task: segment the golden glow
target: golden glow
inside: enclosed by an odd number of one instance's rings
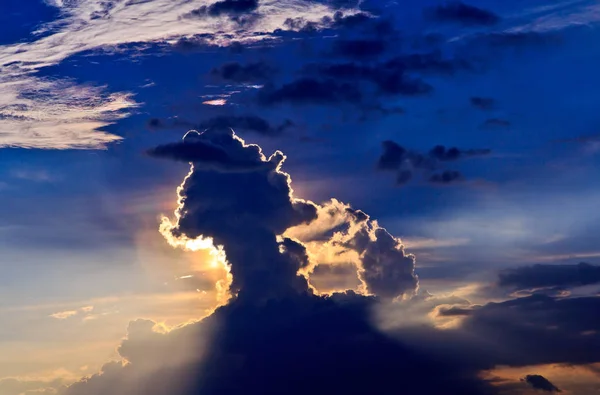
[[[217,292],[217,301],[219,305],[226,304],[230,298],[229,287],[232,281],[232,276],[230,272],[230,266],[227,261],[225,252],[222,246],[215,246],[212,238],[200,236],[194,239],[191,239],[183,235],[178,237],[174,236],[172,232],[177,226],[181,217],[184,203],[183,190],[183,186],[193,173],[194,167],[190,163],[190,170],[183,180],[182,184],[177,187],[177,207],[174,213],[175,219],[174,221],[165,216],[161,217],[161,222],[159,227],[159,231],[168,243],[170,245],[175,248],[179,248],[185,251],[207,251],[210,257],[210,266],[215,269],[221,268],[225,270],[226,274],[225,278],[216,281],[215,288]]]

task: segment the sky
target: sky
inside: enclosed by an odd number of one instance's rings
[[[531,395],[547,393],[582,395],[600,393],[600,304],[600,119],[597,109],[600,97],[599,2],[591,0],[446,1],[436,0],[28,0],[6,0],[0,6],[0,214],[0,395],[101,395],[366,393]]]

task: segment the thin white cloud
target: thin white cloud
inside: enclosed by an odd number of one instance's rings
[[[121,137],[104,132],[103,128],[128,115],[130,110],[137,105],[129,93],[108,93],[105,87],[78,85],[67,80],[43,78],[34,75],[40,68],[55,65],[74,54],[97,49],[113,49],[117,46],[130,43],[173,42],[182,37],[218,32],[224,32],[211,40],[217,44],[226,44],[233,39],[240,41],[256,39],[282,27],[288,17],[301,17],[309,21],[318,21],[324,16],[333,14],[333,10],[324,5],[302,0],[274,0],[261,2],[257,12],[260,17],[256,23],[240,26],[226,16],[217,18],[184,18],[189,12],[211,2],[204,0],[117,0],[109,2],[98,0],[47,0],[48,4],[60,8],[63,18],[43,26],[35,34],[53,32],[32,42],[0,46],[0,147],[50,148],[57,149],[80,148],[102,148]]]

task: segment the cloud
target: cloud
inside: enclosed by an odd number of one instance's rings
[[[493,98],[477,96],[475,96],[470,98],[470,102],[473,107],[483,110],[489,110],[493,109],[495,105],[495,101]]]
[[[383,62],[371,64],[353,62],[339,63],[326,63],[308,64],[303,70],[306,75],[317,75],[323,78],[327,78],[354,84],[358,81],[364,81],[373,85],[376,89],[375,95],[395,95],[416,96],[429,94],[433,91],[433,87],[421,79],[419,75],[437,74],[442,75],[450,75],[460,70],[471,70],[472,66],[468,61],[445,58],[438,50],[433,52],[396,55]],[[361,41],[359,45],[344,47],[348,52],[352,48],[356,51],[363,51],[380,48],[367,43],[371,41]]]
[[[538,264],[531,266],[525,266],[504,270],[499,273],[498,285],[502,287],[507,287],[515,289],[525,289],[555,287],[566,288],[600,283],[600,266],[582,262],[576,265],[556,265]]]
[[[361,284],[356,290],[388,299],[414,296],[418,289],[418,277],[415,273],[415,256],[406,253],[401,240],[393,236],[363,212],[355,209],[334,199],[317,207],[317,217],[314,221],[288,229],[285,234],[305,244],[312,263],[305,271],[312,285],[313,272],[322,273],[335,273],[337,267],[354,266]],[[321,266],[332,266],[332,269],[317,269]],[[345,280],[351,282],[355,275]]]
[[[190,171],[178,189],[178,206],[173,219],[163,219],[160,230],[171,245],[188,249],[212,248],[231,270],[230,300],[203,320],[174,328],[165,328],[148,319],[133,322],[118,352],[128,364],[110,364],[100,373],[66,388],[64,395],[128,395],[134,391],[150,395],[248,393],[273,394],[283,392],[294,394],[369,393],[375,388],[399,388],[408,393],[442,393],[452,395],[488,395],[500,392],[479,374],[498,365],[521,366],[549,363],[583,364],[598,361],[600,322],[598,318],[599,297],[559,298],[539,295],[476,306],[461,298],[450,296],[437,298],[425,292],[416,295],[418,283],[413,255],[406,254],[400,241],[362,211],[333,199],[320,205],[294,197],[291,177],[282,168],[285,156],[279,151],[267,158],[259,146],[247,144],[230,131],[208,133],[189,132],[182,141],[156,150],[169,152],[171,159],[191,161]],[[353,266],[361,283],[357,290],[320,295],[311,286],[311,275],[321,266],[346,273]],[[374,311],[391,323],[383,333],[372,319]],[[436,330],[437,320],[462,320],[462,324]],[[435,308],[431,321],[411,315],[416,312],[426,313]],[[206,147],[212,147],[225,154],[216,160]]]
[[[539,390],[546,392],[562,392],[561,390],[544,377],[540,375],[527,375],[522,379],[533,388]]]
[[[311,78],[302,78],[283,85],[279,87],[267,86],[259,92],[259,101],[265,105],[273,105],[285,103],[298,104],[328,104],[351,103],[359,103],[362,99],[362,93],[354,84],[337,82],[333,79],[319,80]]]
[[[489,303],[473,310],[462,323],[461,330],[476,336],[484,336],[494,343],[495,347],[489,346],[497,365],[522,366],[552,363],[583,364],[597,362],[600,349],[600,319],[593,312],[600,307],[600,297],[556,297],[540,294],[508,300],[500,303]]]
[[[494,13],[490,11],[457,1],[456,1],[446,3],[425,11],[426,16],[440,22],[450,22],[459,23],[463,25],[479,25],[488,26],[497,24],[500,20],[500,17]]]
[[[218,1],[208,6],[203,6],[197,9],[193,10],[187,14],[190,17],[207,16],[216,17],[224,15],[236,16],[253,12],[258,8],[259,4],[258,0],[221,0],[223,1]]]
[[[364,60],[366,58],[373,58],[382,55],[386,50],[386,42],[382,40],[370,39],[359,39],[347,40],[341,39],[343,40],[336,40],[333,45],[332,54],[340,56]]]
[[[181,143],[160,147],[151,151],[155,157],[157,152],[168,152],[167,157],[192,162],[192,169],[180,190],[182,205],[178,210],[176,223],[166,222],[164,233],[169,237],[195,239],[203,235],[210,236],[215,244],[225,249],[233,278],[231,293],[243,298],[259,298],[308,291],[306,280],[296,274],[302,265],[298,251],[290,249],[290,245],[283,240],[278,241],[278,237],[289,227],[313,220],[317,210],[313,204],[292,197],[289,176],[279,169],[286,157],[279,151],[266,159],[259,146],[246,144],[230,132],[211,131],[201,134],[189,132]]]
[[[230,81],[238,83],[245,83],[265,81],[271,79],[276,70],[264,62],[256,62],[243,65],[237,62],[230,62],[215,68],[213,68],[210,74],[212,76],[225,81]]]
[[[458,160],[463,158],[479,156],[485,156],[490,154],[492,150],[486,149],[477,149],[461,150],[455,147],[447,148],[442,145],[437,145],[429,152],[429,156],[436,159],[440,161],[453,161]]]
[[[491,149],[472,149],[464,150],[454,147],[448,148],[444,146],[440,145],[435,146],[426,154],[407,149],[393,141],[387,140],[382,143],[383,151],[378,160],[377,165],[377,170],[388,171],[392,171],[396,173],[396,185],[403,185],[408,183],[416,172],[421,173],[425,175],[429,174],[428,181],[435,184],[449,184],[464,179],[460,172],[452,170],[444,170],[438,173],[431,173],[437,170],[446,162],[450,162],[475,157],[487,156],[491,153]]]
[[[194,18],[182,22],[181,17],[198,8],[198,3],[185,0],[165,0],[109,2],[97,0],[53,2],[60,10],[62,18],[43,26],[39,31],[45,34],[36,36],[33,41],[0,46],[0,60],[3,70],[0,82],[0,147],[50,148],[55,149],[100,149],[122,138],[102,130],[107,126],[128,115],[137,105],[129,92],[109,93],[108,88],[81,85],[53,76],[48,78],[35,75],[41,68],[57,65],[69,57],[82,52],[113,48],[132,43],[154,43],[161,44],[192,43],[193,47],[198,46],[198,36],[202,45],[226,45],[233,42],[258,41],[278,29],[285,29],[284,20],[290,17],[301,17],[308,21],[319,21],[326,16],[333,17],[336,10],[328,5],[300,0],[261,3],[255,11],[262,23],[241,25],[227,18]],[[252,7],[253,1],[239,1],[225,0],[209,6],[213,13],[230,13]]]
[[[206,119],[197,123],[179,119],[169,119],[165,120],[158,118],[151,118],[148,122],[148,127],[153,130],[164,129],[188,129],[192,128],[201,130],[216,129],[220,130],[232,128],[238,129],[247,132],[251,132],[266,136],[276,136],[280,135],[286,130],[293,127],[294,123],[291,120],[287,119],[277,126],[272,125],[264,118],[254,115],[223,115]]]
[[[282,134],[287,129],[294,126],[293,122],[289,120],[285,120],[281,125],[273,126],[263,118],[252,115],[246,115],[244,116],[219,116],[202,121],[198,126],[199,129],[219,129],[230,128],[253,132],[263,135],[270,136],[274,136]]]

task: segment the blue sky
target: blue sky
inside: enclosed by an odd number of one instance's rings
[[[600,264],[600,177],[600,116],[596,108],[600,98],[600,48],[596,47],[600,6],[594,1],[513,1],[473,0],[467,4],[436,1],[353,1],[263,0],[244,8],[233,0],[214,3],[233,4],[244,9],[219,11],[203,0],[100,1],[96,0],[32,0],[26,4],[11,0],[0,6],[0,266],[0,309],[8,323],[0,331],[0,394],[9,379],[21,380],[18,387],[3,390],[9,395],[72,382],[98,371],[106,361],[124,356],[116,351],[131,321],[142,317],[170,328],[206,316],[224,297],[214,286],[227,275],[205,252],[185,251],[169,246],[158,230],[162,215],[171,216],[177,205],[177,188],[190,169],[186,163],[159,160],[148,153],[153,148],[179,141],[189,129],[231,127],[248,143],[260,144],[266,156],[279,149],[287,156],[283,169],[292,176],[294,195],[322,205],[332,197],[366,213],[415,254],[420,294],[454,295],[482,305],[515,297],[488,290],[502,271],[533,265]],[[569,393],[584,394],[578,386],[568,382],[561,364],[570,361],[548,358],[532,364],[542,375],[554,374]],[[380,167],[385,141],[392,141],[407,151],[391,169]],[[600,382],[586,373],[600,360],[575,364],[584,382]],[[457,158],[436,156],[430,151],[438,145],[458,148]],[[567,287],[572,294],[598,295],[593,283],[590,289]],[[523,372],[507,369],[493,374],[514,379]],[[332,65],[346,65],[349,69],[326,73]],[[411,180],[397,181],[407,171]],[[405,68],[399,78],[394,67]]]

